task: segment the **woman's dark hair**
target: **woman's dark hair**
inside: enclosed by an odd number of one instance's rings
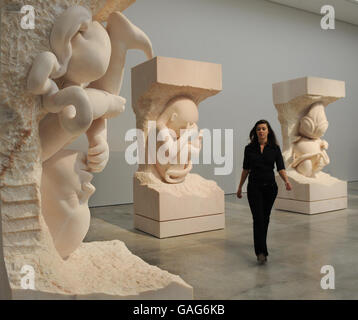
[[[258,137],[256,131],[258,125],[261,124],[266,124],[268,129],[268,144],[272,146],[274,146],[278,145],[277,141],[276,136],[268,121],[266,120],[258,120],[255,125],[250,132],[249,136],[250,140],[250,144],[258,144]]]

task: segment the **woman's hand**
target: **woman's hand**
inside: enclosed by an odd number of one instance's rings
[[[292,190],[292,186],[290,182],[288,180],[286,183],[285,181],[285,186],[287,191],[291,191]]]
[[[288,179],[287,174],[285,170],[286,169],[283,169],[279,171],[279,174],[283,181],[284,181],[287,192],[288,191],[292,190],[292,186]]]
[[[237,197],[241,199],[242,197],[242,187],[244,184],[246,179],[249,174],[249,170],[245,169],[243,169],[242,172],[240,182],[238,186],[237,195]]]
[[[241,199],[242,197],[242,189],[240,186],[237,191],[237,197]]]

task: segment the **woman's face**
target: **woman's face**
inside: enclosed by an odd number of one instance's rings
[[[268,136],[269,131],[268,128],[267,124],[263,123],[265,124],[258,124],[256,128],[256,133],[259,140],[266,140]]]

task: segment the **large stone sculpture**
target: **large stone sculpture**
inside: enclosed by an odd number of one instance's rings
[[[143,50],[149,59],[153,56],[149,38],[117,10],[126,8],[132,1],[97,1],[83,0],[74,2],[53,0],[40,4],[35,1],[26,1],[26,5],[33,5],[36,14],[42,16],[36,27],[36,32],[20,29],[20,15],[6,15],[1,24],[1,127],[0,133],[1,181],[0,190],[2,231],[0,256],[1,298],[61,298],[65,299],[102,298],[132,299],[141,298],[192,298],[192,289],[179,278],[146,263],[130,253],[121,241],[81,243],[89,227],[88,199],[95,190],[91,184],[92,172],[99,172],[105,167],[109,156],[106,131],[106,121],[124,110],[125,99],[118,96],[121,85],[126,51],[133,48]],[[88,154],[62,149],[82,133],[86,133],[89,144]],[[24,290],[23,271],[33,269],[34,290]],[[11,62],[14,53],[18,57],[16,65]],[[15,40],[10,34],[16,34],[22,41]],[[107,20],[107,28],[103,27],[100,22]]]
[[[278,118],[281,124],[283,143],[283,154],[289,179],[293,187],[293,191],[287,192],[279,179],[276,179],[280,190],[274,206],[278,209],[310,214],[343,209],[347,207],[347,183],[331,176],[321,170],[330,162],[327,152],[328,142],[322,139],[328,127],[328,123],[325,111],[327,105],[345,96],[345,82],[320,78],[306,77],[273,84],[273,101],[278,112]]]
[[[117,10],[109,16],[106,29],[97,21],[92,21],[92,14],[83,6],[74,6],[69,8],[56,19],[50,35],[50,42],[53,53],[48,51],[38,54],[29,73],[28,86],[30,92],[42,95],[43,108],[49,112],[40,123],[39,131],[42,149],[43,170],[41,191],[43,204],[43,215],[54,240],[55,245],[62,257],[66,257],[80,245],[89,228],[88,198],[94,192],[94,188],[90,183],[91,175],[87,173],[87,178],[83,178],[85,172],[101,172],[108,161],[109,151],[107,141],[106,122],[108,118],[116,116],[124,110],[125,99],[119,96],[122,81],[125,56],[128,49],[141,48],[149,58],[153,57],[149,38]],[[81,161],[78,153],[74,159],[60,151],[60,155],[55,154],[84,131],[87,135],[89,147],[86,159]],[[81,184],[76,189],[72,177],[79,177]],[[81,215],[76,211],[83,206]],[[73,171],[82,164],[83,169]]]
[[[132,69],[132,106],[137,118],[137,127],[143,134],[143,145],[146,152],[141,156],[144,160],[140,165],[134,177],[134,219],[136,228],[160,238],[225,228],[224,205],[224,193],[214,181],[207,180],[196,174],[190,174],[192,167],[192,157],[197,156],[200,151],[202,136],[198,129],[197,124],[199,114],[198,106],[204,99],[221,91],[221,66],[216,64],[164,57],[156,57]]]

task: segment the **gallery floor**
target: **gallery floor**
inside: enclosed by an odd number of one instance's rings
[[[246,196],[238,200],[235,195],[226,195],[226,229],[159,240],[149,235],[133,229],[132,220],[133,205],[123,205],[91,208],[92,220],[90,229],[85,241],[96,241],[120,239],[125,242],[128,248],[134,253],[150,264],[155,265],[174,274],[180,275],[187,283],[193,286],[195,299],[358,299],[358,182],[351,182],[349,186],[348,209],[311,216],[273,210],[271,218],[268,241],[269,250],[268,265],[257,265],[253,250],[252,219]],[[325,265],[333,266],[335,273],[335,289],[321,289],[321,268]]]

